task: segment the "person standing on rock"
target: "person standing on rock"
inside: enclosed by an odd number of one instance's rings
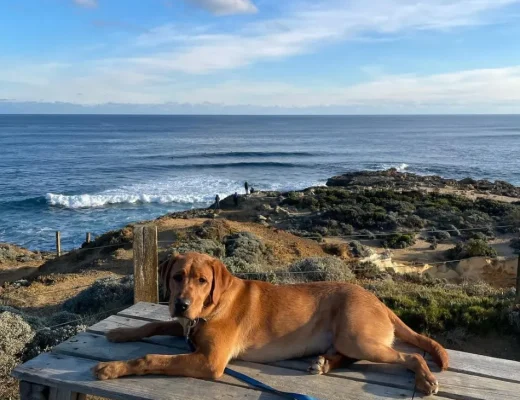
[[[245,194],[247,195],[249,192],[249,188],[247,180],[244,185],[245,189]]]
[[[218,194],[217,194],[215,198],[215,209],[220,209],[220,198]]]
[[[233,200],[236,207],[238,207],[239,199],[238,193],[236,191],[233,196]]]

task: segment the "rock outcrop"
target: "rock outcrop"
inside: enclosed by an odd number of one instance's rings
[[[458,181],[454,179],[446,179],[439,176],[421,176],[416,174],[396,171],[398,170],[393,168],[385,171],[369,171],[351,172],[330,178],[327,182],[327,186],[333,186],[388,189],[398,189],[411,190],[421,188],[452,188],[458,190],[474,191],[478,193],[483,193],[503,196],[520,198],[520,187],[517,187],[507,182],[499,181],[492,182],[485,180],[475,180],[470,178],[466,178]]]

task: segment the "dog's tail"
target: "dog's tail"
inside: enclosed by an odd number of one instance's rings
[[[406,342],[422,349],[429,353],[432,357],[435,363],[443,370],[448,369],[449,359],[448,354],[442,345],[432,339],[418,333],[414,331],[405,324],[394,312],[389,309],[389,316],[394,326],[396,337]]]

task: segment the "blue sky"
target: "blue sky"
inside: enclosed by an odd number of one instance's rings
[[[135,112],[314,113],[520,113],[520,0],[350,0],[315,0],[0,0],[0,112],[20,111],[37,112]]]

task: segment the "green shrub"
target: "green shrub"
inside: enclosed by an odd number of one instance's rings
[[[353,235],[354,233],[354,228],[352,225],[343,223],[340,223],[341,234],[344,235]]]
[[[488,240],[488,236],[482,232],[476,231],[476,232],[474,231],[469,234],[469,238],[472,239],[476,239],[487,242]]]
[[[294,278],[303,281],[349,281],[355,278],[347,263],[335,257],[328,256],[330,257],[316,257],[303,259],[289,266],[289,272],[294,273]]]
[[[479,334],[491,331],[502,332],[509,332],[514,328],[515,316],[510,317],[511,306],[514,301],[514,293],[506,293],[483,284],[474,285],[470,284],[462,285],[438,284],[433,282],[427,287],[424,282],[416,284],[403,281],[395,282],[383,282],[371,281],[362,285],[375,294],[414,330],[429,333],[437,333],[458,328],[465,328],[471,333]],[[513,323],[509,320],[513,318]]]
[[[196,238],[181,243],[171,248],[169,252],[175,252],[183,254],[189,252],[195,252],[207,254],[211,256],[219,258],[225,255],[225,250],[224,245],[217,241],[212,239],[204,239]]]
[[[227,236],[224,239],[226,257],[232,257],[240,259],[248,263],[262,263],[267,252],[266,246],[264,244],[257,236],[249,232],[240,232],[235,234]]]
[[[104,279],[96,281],[93,285],[64,302],[63,306],[63,310],[73,313],[87,316],[120,307],[129,306],[133,304],[134,290],[134,282],[133,275],[116,281]]]
[[[353,256],[356,257],[362,258],[369,257],[372,253],[371,249],[369,247],[365,246],[358,241],[352,241],[349,243],[349,247]]]
[[[45,319],[33,316],[13,307],[7,306],[0,306],[0,313],[4,313],[6,312],[18,315],[19,316],[34,329],[38,329],[42,328],[46,326],[46,321]]]
[[[432,231],[434,232],[430,232],[430,238],[434,238],[438,241],[442,241],[449,240],[451,237],[450,233],[446,231]]]
[[[402,249],[411,246],[415,244],[415,240],[414,235],[408,234],[394,234],[387,237],[383,244],[386,247],[396,249]]]
[[[19,315],[8,312],[2,312],[0,315],[0,354],[3,354],[11,356],[17,356],[21,354],[26,344],[32,340],[35,334],[30,325]]]
[[[6,311],[0,313],[0,379],[4,379],[8,377],[15,366],[20,363],[20,357],[26,345],[31,342],[35,334],[30,325],[18,314]]]
[[[373,279],[380,275],[381,271],[374,262],[366,261],[364,262],[355,262],[349,265],[352,271],[353,271],[358,279]]]
[[[471,239],[467,241],[458,243],[453,249],[447,250],[447,257],[455,259],[461,259],[473,257],[496,257],[497,253],[495,249],[490,246],[486,241],[479,239]]]
[[[422,229],[426,224],[426,222],[421,218],[417,215],[410,215],[406,217],[403,220],[402,224],[406,227],[414,229]]]
[[[254,280],[260,280],[264,281],[268,280],[270,273],[269,269],[265,266],[257,263],[250,263],[243,259],[239,257],[231,256],[233,257],[225,257],[221,260],[226,266],[230,272],[239,277],[243,279]]]

